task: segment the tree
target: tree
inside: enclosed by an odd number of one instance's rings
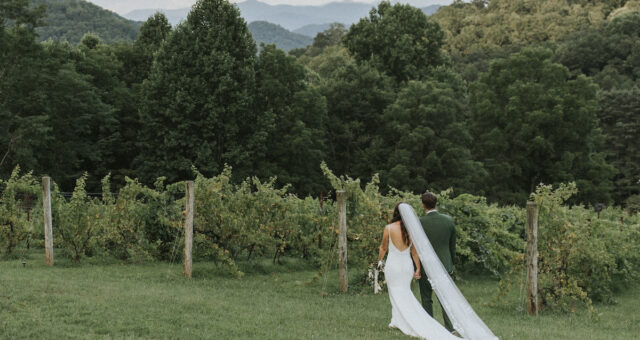
[[[77,48],[79,53],[75,53],[75,67],[78,72],[89,77],[89,81],[94,87],[99,95],[102,102],[110,106],[112,111],[109,118],[94,134],[100,140],[101,158],[95,163],[87,164],[85,169],[93,175],[86,181],[90,189],[100,188],[99,180],[111,172],[114,183],[118,185],[124,185],[126,176],[131,176],[135,174],[130,170],[133,158],[137,153],[135,146],[136,135],[134,131],[138,126],[133,118],[137,116],[137,100],[135,91],[129,87],[121,77],[124,67],[117,54],[121,45],[114,46],[104,44],[98,36],[91,34],[85,34]]]
[[[163,13],[157,12],[146,20],[140,28],[140,32],[133,45],[124,43],[114,45],[114,52],[123,65],[119,77],[122,80],[137,93],[142,82],[149,77],[153,63],[155,53],[159,50],[171,31],[171,26],[167,18]]]
[[[344,25],[340,23],[332,23],[329,28],[324,31],[318,33],[314,38],[312,44],[306,47],[293,49],[289,51],[289,54],[299,58],[303,56],[312,58],[317,56],[324,52],[327,48],[341,46],[342,41],[347,31]]]
[[[375,155],[370,153],[370,148],[380,136],[383,122],[382,118],[385,108],[395,99],[395,89],[393,79],[366,63],[358,65],[347,59],[338,59],[342,61],[330,61],[332,71],[328,73],[332,76],[319,88],[327,100],[328,110],[327,130],[328,150],[327,165],[338,174],[346,174],[353,177],[368,178],[380,169],[381,164],[385,164],[385,159],[378,159]]]
[[[611,8],[602,1],[580,0],[550,0],[530,1],[508,0],[495,0],[493,1],[455,1],[451,6],[443,6],[433,15],[433,19],[439,23],[446,34],[447,40],[447,50],[453,55],[468,55],[478,49],[505,47],[513,44],[529,46],[559,41],[569,34],[579,31],[588,27],[602,24]]]
[[[255,139],[259,143],[250,146],[255,154],[254,174],[266,178],[277,176],[282,184],[292,184],[296,192],[302,194],[316,194],[324,190],[323,175],[319,166],[325,157],[325,129],[327,110],[325,100],[317,90],[310,87],[306,82],[307,76],[303,66],[298,63],[295,57],[287,55],[273,45],[262,46],[256,66],[256,94],[255,99],[256,111],[260,113],[256,125],[260,134],[264,134],[265,139]]]
[[[608,202],[610,198],[612,167],[605,163],[602,151],[602,136],[597,126],[595,94],[598,87],[583,75],[571,80],[567,68],[551,61],[553,54],[549,49],[534,49],[526,49],[507,58],[494,60],[488,73],[484,73],[471,87],[472,131],[475,140],[473,152],[477,160],[483,162],[490,176],[487,187],[489,199],[505,202],[522,204],[539,183],[552,183],[576,181],[580,192],[579,200],[585,202]]]
[[[556,59],[561,63],[569,68],[575,74],[583,73],[593,77],[600,87],[606,90],[617,89],[630,89],[637,86],[640,76],[640,12],[631,12],[617,16],[605,26],[588,28],[570,35],[559,46]]]
[[[35,33],[35,28],[43,24],[42,19],[46,9],[43,5],[30,7],[30,0],[3,0],[0,4],[0,29],[4,31],[7,25],[19,28],[26,28],[31,34]]]
[[[171,33],[156,55],[149,79],[144,85],[141,112],[143,128],[140,144],[141,152],[136,162],[140,177],[150,182],[157,176],[166,175],[170,181],[194,177],[190,167],[195,166],[204,174],[218,173],[226,163],[235,167],[235,173],[243,177],[251,173],[252,152],[245,146],[254,144],[253,139],[262,137],[253,134],[257,117],[253,110],[254,70],[257,49],[249,31],[237,8],[225,0],[198,0],[185,20]]]
[[[399,189],[423,193],[425,189],[444,190],[450,187],[466,192],[477,192],[483,185],[486,174],[481,163],[473,161],[470,150],[473,140],[465,123],[467,114],[467,105],[465,101],[465,89],[459,76],[445,69],[440,69],[438,77],[422,81],[411,81],[399,93],[395,102],[386,108],[383,120],[384,132],[380,136],[383,142],[380,146],[382,153],[386,158],[386,165],[381,174],[381,181]]]
[[[91,171],[92,189],[98,189],[100,176],[108,172],[113,160],[113,150],[119,147],[115,135],[117,128],[117,120],[114,107],[109,101],[111,94],[107,92],[111,80],[108,76],[101,79],[100,75],[110,75],[109,65],[105,64],[100,72],[92,73],[88,67],[96,61],[81,50],[64,43],[49,42],[43,45],[45,56],[40,71],[40,90],[43,94],[42,102],[38,102],[40,112],[47,113],[49,133],[33,139],[41,139],[45,144],[38,153],[38,170],[51,176],[66,190],[73,188],[75,181],[86,171]],[[33,100],[38,97],[31,95],[24,99]],[[99,87],[101,81],[104,81],[103,87]]]
[[[633,195],[640,195],[640,145],[637,141],[640,141],[640,90],[636,88],[632,90],[619,90],[603,92],[599,94],[599,104],[598,117],[606,138],[605,148],[608,162],[616,168],[617,173],[613,179],[614,187],[613,196],[615,203],[620,204]]]
[[[33,169],[38,165],[34,150],[44,144],[44,137],[49,129],[47,125],[47,116],[38,105],[42,103],[38,100],[46,96],[40,90],[41,69],[43,55],[41,47],[35,42],[35,28],[40,24],[43,11],[42,7],[30,8],[28,0],[9,0],[0,2],[0,123],[0,176],[8,176],[16,164],[22,164],[24,168]],[[42,136],[34,139],[33,136]]]
[[[382,1],[377,8],[372,9],[368,18],[363,18],[357,23],[351,26],[344,39],[344,44],[358,63],[367,62],[386,74],[392,77],[398,82],[403,82],[414,79],[423,79],[436,67],[445,63],[445,57],[441,50],[444,38],[444,34],[437,22],[431,20],[419,9],[408,5],[396,4],[392,6],[388,1]]]
[[[324,31],[317,34],[313,41],[312,47],[322,50],[327,47],[332,46],[336,46],[340,44],[345,35],[347,31],[343,23],[332,23],[329,28]]]
[[[86,169],[94,170],[112,146],[108,142],[114,121],[112,107],[102,101],[101,92],[92,82],[99,80],[93,75],[83,74],[77,71],[84,55],[66,43],[36,43],[35,27],[39,24],[41,8],[32,9],[26,1],[11,1],[0,4],[0,11],[3,24],[0,33],[0,118],[1,124],[0,145],[2,152],[0,160],[0,174],[19,164],[38,173],[49,174],[64,188],[71,187],[76,178]],[[97,46],[95,37],[88,36],[87,45]],[[5,25],[10,19],[12,23],[7,29]]]

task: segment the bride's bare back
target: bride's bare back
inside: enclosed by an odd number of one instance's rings
[[[378,265],[381,266],[381,262],[388,249],[390,239],[397,251],[403,252],[411,247],[411,248],[410,252],[414,262],[416,270],[414,274],[414,278],[420,278],[420,271],[421,265],[416,251],[413,246],[412,248],[410,243],[405,242],[402,236],[402,230],[401,221],[391,223],[384,227],[383,238],[380,246],[379,251]]]
[[[407,249],[410,245],[405,243],[402,234],[401,225],[399,220],[386,226],[389,232],[388,236],[393,244],[399,251],[403,251]]]

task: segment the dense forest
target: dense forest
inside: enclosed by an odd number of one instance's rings
[[[47,9],[46,13],[43,17],[43,25],[36,29],[39,41],[44,41],[50,39],[61,41],[65,40],[74,45],[79,43],[85,33],[92,32],[99,35],[102,40],[106,43],[112,43],[120,41],[127,41],[131,42],[136,39],[141,23],[123,18],[112,12],[103,9],[89,2],[81,0],[36,0],[32,3],[45,5]]]
[[[492,202],[522,204],[539,183],[577,182],[579,202],[616,204],[637,210],[640,204],[640,1],[546,0],[542,1],[492,0],[457,1],[428,18],[420,8],[383,2],[350,28],[335,24],[314,38],[311,46],[286,53],[271,44],[259,50],[237,8],[225,0],[199,0],[185,21],[173,28],[162,14],[153,15],[143,24],[135,41],[109,44],[105,37],[87,33],[78,44],[38,40],[38,28],[43,25],[43,9],[28,0],[6,0],[0,4],[0,175],[6,178],[17,164],[40,175],[48,174],[66,191],[85,170],[89,173],[88,189],[99,188],[100,179],[111,172],[115,186],[123,183],[126,175],[150,184],[163,175],[168,183],[194,177],[194,168],[208,177],[220,173],[226,164],[233,167],[234,180],[277,177],[279,185],[292,184],[291,191],[300,195],[327,193],[330,188],[319,166],[324,161],[337,174],[366,179],[377,173],[384,191],[390,187],[416,192],[445,189],[482,195]]]

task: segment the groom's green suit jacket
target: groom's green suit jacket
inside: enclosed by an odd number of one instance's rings
[[[447,271],[450,272],[454,269],[453,261],[455,260],[456,248],[456,232],[453,220],[450,216],[440,213],[434,210],[422,217],[420,219],[423,229],[435,251],[437,255]]]

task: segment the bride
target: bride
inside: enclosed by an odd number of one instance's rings
[[[411,290],[410,285],[412,278],[420,279],[421,263],[402,220],[399,210],[400,202],[394,209],[392,222],[385,227],[380,248],[378,266],[380,267],[385,254],[389,251],[384,271],[392,307],[392,316],[389,327],[397,328],[407,335],[432,340],[460,339],[450,333],[426,312],[416,298]]]

